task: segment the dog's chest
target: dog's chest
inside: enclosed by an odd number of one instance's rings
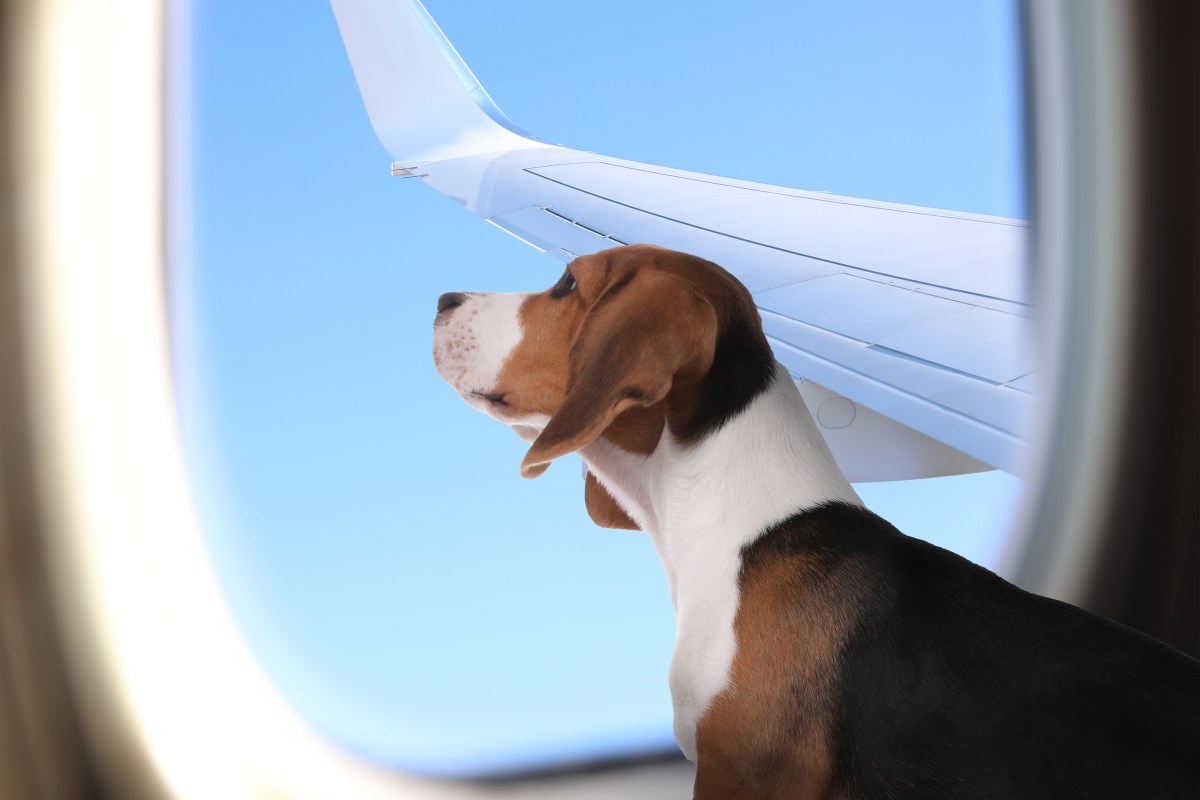
[[[685,756],[694,761],[696,757],[696,731],[698,723],[712,700],[725,689],[737,647],[734,626],[738,605],[738,556],[736,552],[710,555],[699,563],[674,569],[674,591],[677,633],[669,679],[674,711],[674,729],[678,743]]]
[[[678,632],[670,674],[677,740],[686,757],[696,760],[696,728],[714,698],[726,688],[737,648],[735,621],[739,606],[739,576],[742,548],[754,541],[771,525],[804,508],[832,500],[861,503],[836,467],[786,371],[779,367],[775,382],[744,411],[701,442],[683,446],[665,432],[656,450],[648,456],[627,455],[601,444],[582,451],[589,467],[651,537],[669,582]]]

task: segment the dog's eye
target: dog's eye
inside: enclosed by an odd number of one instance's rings
[[[573,292],[576,288],[576,280],[569,267],[551,291],[551,296],[556,299],[561,298]]]

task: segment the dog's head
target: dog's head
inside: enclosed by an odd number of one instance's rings
[[[541,293],[449,293],[440,297],[434,327],[434,361],[441,376],[472,406],[509,425],[532,444],[520,467],[525,478],[540,475],[553,459],[581,448],[603,435],[628,451],[653,451],[665,423],[685,439],[714,414],[704,412],[709,393],[702,385],[717,361],[743,367],[742,343],[754,351],[750,361],[773,363],[750,294],[735,278],[716,265],[694,256],[647,245],[630,245],[579,257],[570,263],[557,283]],[[744,375],[728,375],[735,382]]]

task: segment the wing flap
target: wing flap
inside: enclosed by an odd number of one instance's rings
[[[933,319],[878,340],[879,346],[998,384],[1005,384],[1031,372],[1035,367],[1033,355],[1027,345],[1029,319],[980,307],[970,307],[959,313]]]
[[[760,307],[868,343],[874,343],[928,321],[963,312],[973,306],[844,273],[838,273],[757,293],[754,298]]]

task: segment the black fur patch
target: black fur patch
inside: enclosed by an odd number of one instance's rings
[[[798,514],[771,528],[742,551],[743,574],[780,557],[801,554],[819,566],[801,580],[823,582],[830,597],[844,603],[850,624],[834,677],[834,721],[830,736],[836,790],[846,798],[994,798],[1200,798],[1200,662],[1140,633],[1067,604],[1030,594],[954,554],[903,534],[868,510],[842,503],[833,503]]]
[[[672,432],[683,443],[692,443],[717,430],[732,418],[747,408],[755,397],[767,390],[774,376],[775,358],[762,332],[761,321],[752,305],[749,312],[739,305],[724,323],[717,339],[713,362],[699,389],[700,402],[691,418]]]

